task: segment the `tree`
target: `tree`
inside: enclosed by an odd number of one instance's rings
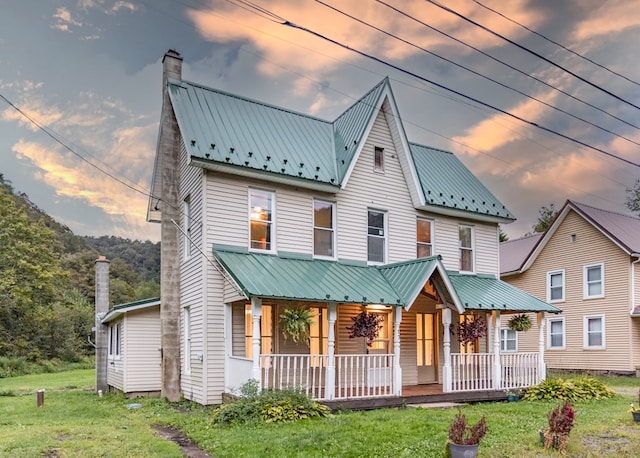
[[[640,179],[637,179],[632,189],[627,187],[626,192],[627,195],[625,204],[629,210],[640,216]]]
[[[537,222],[533,227],[534,233],[542,233],[546,231],[552,223],[557,215],[558,211],[555,207],[555,203],[551,203],[548,207],[543,205],[538,212],[539,214]]]
[[[505,242],[509,240],[509,239],[508,235],[504,232],[501,226],[499,225],[498,229],[499,231],[499,242]]]

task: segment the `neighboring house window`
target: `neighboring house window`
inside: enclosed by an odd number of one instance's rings
[[[121,328],[122,322],[115,323],[117,324],[112,324],[109,328],[109,346],[108,357],[111,359],[120,359],[121,351]]]
[[[553,318],[548,320],[548,349],[565,349],[565,322],[564,318]]]
[[[190,374],[191,370],[191,316],[189,306],[184,308],[183,320],[184,346],[184,366],[186,374]]]
[[[314,200],[314,255],[320,257],[335,258],[335,203],[318,200]]]
[[[590,265],[584,267],[584,298],[599,298],[604,297],[604,266],[601,262],[600,264]]]
[[[509,328],[500,328],[500,351],[505,352],[513,352],[517,351],[517,332]]]
[[[459,230],[460,263],[460,271],[467,272],[474,272],[474,264],[473,241],[473,226],[460,225]]]
[[[564,270],[558,270],[558,271],[547,272],[547,298],[548,302],[560,302],[565,300],[565,274]]]
[[[273,351],[273,310],[272,306],[262,305],[261,326],[261,354],[271,354]],[[245,352],[246,358],[252,359],[253,349],[253,326],[251,304],[245,304]]]
[[[274,251],[274,237],[275,233],[274,228],[274,210],[275,194],[272,192],[254,189],[250,189],[250,207],[249,211],[250,215],[250,248],[259,250]]]
[[[605,319],[603,315],[584,316],[584,349],[605,349]]]
[[[367,245],[368,261],[372,263],[385,263],[386,241],[386,215],[384,212],[369,210],[368,213],[368,236]]]
[[[380,147],[374,147],[374,171],[377,172],[384,172],[384,149]]]
[[[417,218],[417,256],[418,258],[431,256],[433,253],[433,221],[427,219]]]
[[[185,259],[190,259],[192,250],[192,245],[190,240],[191,236],[191,207],[190,196],[187,196],[184,201],[183,204],[184,232],[185,230],[186,235],[184,238],[184,253]]]

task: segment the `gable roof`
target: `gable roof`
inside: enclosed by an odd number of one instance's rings
[[[148,299],[140,300],[133,302],[121,304],[115,306],[109,310],[101,320],[101,323],[105,324],[114,320],[126,313],[133,311],[152,307],[156,306],[160,306],[160,298],[150,298]]]
[[[499,255],[501,275],[508,275],[511,273],[518,272],[531,252],[533,248],[543,236],[542,232],[527,236],[513,240],[504,241],[499,244]]]
[[[567,200],[550,226],[530,249],[517,269],[507,270],[501,265],[502,275],[516,274],[526,271],[532,264],[558,228],[563,222],[569,213],[573,211],[594,227],[628,255],[640,258],[640,219],[635,217],[594,207],[569,200]],[[501,244],[501,262],[503,246],[507,250],[511,250],[511,245]],[[505,257],[516,257],[516,254],[504,254]]]
[[[182,80],[168,79],[168,91],[184,145],[193,165],[228,173],[283,183],[324,192],[335,193],[345,186],[377,114],[383,108],[391,127],[393,139],[415,207],[427,211],[495,222],[510,222],[515,219],[510,213],[453,154],[417,144],[408,144],[388,78],[385,78],[332,122]],[[154,207],[157,199],[150,199],[148,220],[159,221],[160,211]],[[154,177],[158,174],[159,163],[156,157]]]

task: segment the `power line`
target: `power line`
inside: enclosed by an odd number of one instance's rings
[[[411,15],[381,0],[375,0],[379,3],[417,23],[422,25],[462,45],[475,51],[488,58],[505,66],[510,69],[538,82],[555,91],[559,92],[568,97],[607,115],[627,125],[636,129],[640,129],[640,126],[636,125],[617,116],[599,107],[581,99],[564,90],[554,86],[535,76],[525,72],[514,66],[495,57],[490,54],[447,33],[422,21]]]
[[[617,133],[574,114],[550,104],[536,97],[519,90],[499,81],[440,55],[402,38],[345,12],[320,0],[315,0],[316,2],[357,22],[395,39],[399,41],[440,59],[450,64],[454,65],[491,82],[535,101],[547,107],[560,112],[594,127],[600,130],[625,140],[640,147],[640,143],[625,136]]]
[[[477,0],[472,0],[481,7],[486,9],[521,27],[547,41],[579,57],[604,70],[621,78],[626,80],[631,83],[640,86],[640,84],[632,79],[613,70],[569,48],[538,32],[515,20],[498,11],[487,6]]]
[[[450,8],[441,4],[434,0],[425,0],[425,1],[434,5],[474,25],[491,34],[500,38],[530,54],[560,69],[579,80],[603,92],[628,105],[640,110],[640,107],[602,87],[590,81],[561,65],[538,53],[480,24]]]

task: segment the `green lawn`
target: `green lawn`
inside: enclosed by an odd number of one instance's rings
[[[113,394],[98,398],[89,387],[93,384],[94,371],[72,371],[63,373],[0,379],[0,457],[30,457],[45,456],[86,457],[103,456],[114,457],[181,456],[179,446],[155,436],[154,424],[171,425],[179,428],[215,457],[306,457],[310,456],[353,457],[438,457],[444,455],[448,424],[456,413],[456,409],[384,409],[375,411],[338,413],[327,419],[311,420],[282,425],[275,424],[224,428],[213,426],[209,420],[210,409],[184,402],[173,405],[158,399],[138,399],[134,401]],[[637,396],[625,394],[610,400],[575,403],[578,413],[574,430],[569,441],[568,456],[593,457],[611,456],[622,457],[640,456],[640,425],[633,423],[627,407]],[[541,447],[538,430],[546,425],[546,413],[557,403],[524,401],[516,403],[483,403],[465,406],[463,410],[472,422],[486,414],[490,430],[480,447],[480,457],[536,457],[559,456],[557,452],[546,451]],[[632,394],[640,385],[640,379],[616,378],[610,384],[617,390]],[[35,389],[47,389],[44,407],[37,408]],[[127,405],[135,402],[143,405],[137,409],[128,409]]]

